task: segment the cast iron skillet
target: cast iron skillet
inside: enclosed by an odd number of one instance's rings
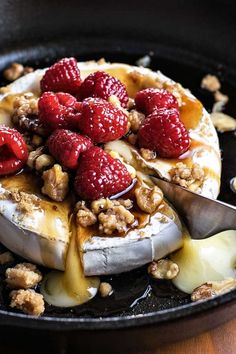
[[[185,2],[173,1],[171,7],[151,1],[145,3],[145,10],[142,3],[136,2],[135,14],[133,8],[121,0],[119,4],[126,9],[124,16],[116,9],[109,7],[110,2],[101,2],[103,13],[97,6],[91,10],[92,4],[86,5],[82,2],[71,1],[71,7],[64,1],[40,1],[40,7],[33,1],[24,1],[24,12],[22,12],[22,2],[14,1],[14,10],[12,2],[4,1],[0,3],[0,9],[2,25],[0,33],[1,37],[0,70],[14,60],[38,67],[45,67],[60,57],[74,55],[80,60],[97,59],[103,56],[108,60],[126,62],[132,64],[141,56],[151,52],[151,68],[155,70],[159,69],[191,90],[209,109],[212,104],[212,97],[201,90],[199,85],[203,75],[210,72],[218,75],[224,84],[222,90],[230,96],[230,101],[227,107],[227,113],[236,115],[236,74],[231,62],[236,53],[229,40],[224,39],[224,33],[219,35],[215,21],[220,19],[229,30],[228,36],[235,34],[231,26],[234,15],[232,2],[228,1],[227,21],[215,10],[206,24],[201,16],[210,9],[210,1],[206,1],[203,9],[179,7]],[[216,326],[234,317],[236,313],[236,290],[206,302],[191,304],[188,299],[178,296],[158,301],[150,294],[132,309],[102,318],[97,317],[66,315],[62,313],[54,313],[37,319],[0,307],[0,330],[1,344],[6,352],[38,353],[48,350],[52,353],[99,352],[108,353],[150,350],[164,343],[168,343],[192,336]],[[223,164],[222,187],[220,199],[236,205],[236,198],[229,188],[229,179],[236,175],[235,153],[236,139],[232,132],[219,135],[223,154]],[[224,49],[224,53],[232,53],[231,57],[222,55],[220,47]],[[220,2],[215,0],[215,6],[220,8]],[[212,43],[217,37],[221,44]],[[196,31],[197,22],[202,24]],[[174,11],[175,15],[171,17],[170,11]],[[208,28],[208,36],[203,35]],[[199,38],[203,43],[199,45]],[[55,7],[57,3],[56,16]],[[27,41],[22,42],[25,37]]]

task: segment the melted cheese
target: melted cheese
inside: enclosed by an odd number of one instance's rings
[[[60,307],[69,307],[79,305],[84,303],[88,301],[96,295],[99,284],[99,278],[93,277],[85,277],[82,266],[76,242],[76,232],[74,227],[73,229],[71,240],[69,247],[68,252],[66,259],[66,263],[65,272],[53,271],[48,274],[44,279],[41,287],[41,291],[45,299],[49,304]]]
[[[208,281],[214,281],[223,280],[227,278],[232,278],[236,277],[236,230],[232,231],[225,231],[204,240],[194,240],[187,236],[185,238],[184,244],[183,248],[178,251],[171,256],[171,259],[178,264],[180,271],[177,277],[172,282],[181,290],[187,293],[190,293],[197,287]]]

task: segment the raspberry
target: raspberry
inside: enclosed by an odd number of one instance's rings
[[[97,97],[102,98],[106,100],[112,95],[116,95],[120,101],[123,108],[127,108],[128,98],[128,94],[125,86],[119,80],[103,71],[97,71],[97,72],[90,74],[84,81],[80,86],[79,93],[78,97],[82,100],[88,97]]]
[[[124,135],[127,131],[128,125],[128,119],[121,109],[116,108],[110,103],[102,99],[98,98],[89,98],[82,101],[81,112],[81,116],[78,125],[82,133],[87,135],[96,143],[103,143],[114,140],[118,139]]]
[[[163,108],[155,111],[147,117],[139,130],[138,135],[138,142],[140,147],[145,148],[156,151],[161,157],[174,158],[179,156],[188,150],[190,143],[188,132],[185,127],[183,123],[179,119],[179,114],[178,110],[174,108],[170,109]]]
[[[39,113],[39,119],[42,125],[50,130],[54,130],[58,128],[66,128],[73,129],[77,127],[80,116],[80,109],[81,103],[77,102],[75,98],[69,94],[65,93],[59,93],[45,92],[40,98],[38,103]]]
[[[0,130],[0,175],[5,175],[17,172],[23,167],[27,160],[28,156],[28,152],[26,144],[21,134],[17,130],[6,127],[1,125]]]
[[[137,110],[142,112],[146,114],[150,114],[155,110],[161,108],[165,108],[169,109],[174,108],[178,109],[178,104],[177,100],[171,93],[166,90],[162,89],[149,88],[138,92],[135,98],[135,102]]]
[[[92,146],[91,140],[83,136],[71,131],[62,129],[59,129],[54,131],[47,141],[47,145],[50,153],[66,168],[75,169],[78,167],[78,160],[80,153],[85,151]]]
[[[118,160],[113,158],[107,153],[99,147],[93,147],[81,154],[75,182],[75,190],[81,198],[89,200],[95,200],[103,197],[105,198],[120,192],[127,188],[131,184],[132,180],[125,166]]]
[[[76,58],[64,58],[59,61],[50,67],[45,73],[40,83],[42,92],[48,91],[57,92],[66,92],[72,94],[76,94],[81,83],[80,72],[78,68]]]

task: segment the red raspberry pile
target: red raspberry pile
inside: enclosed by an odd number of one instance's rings
[[[135,100],[136,108],[147,115],[147,116],[140,128],[138,132],[138,141],[139,147],[156,151],[160,157],[169,158],[174,158],[178,157],[188,150],[190,145],[190,141],[188,132],[180,119],[178,103],[175,97],[169,92],[163,89],[150,88],[141,91],[136,94]]]
[[[64,58],[53,65],[46,71],[40,83],[42,92],[38,105],[39,111],[39,120],[43,127],[47,129],[49,135],[46,145],[49,151],[62,165],[65,169],[69,169],[76,174],[74,185],[77,194],[84,199],[93,200],[103,197],[108,197],[124,190],[132,183],[131,178],[124,164],[113,158],[103,150],[95,145],[119,139],[127,133],[128,127],[128,118],[123,108],[127,108],[128,96],[126,88],[119,80],[104,72],[100,71],[91,74],[82,82],[76,58]],[[138,132],[138,141],[139,147],[155,150],[159,156],[170,158],[177,157],[184,153],[189,147],[190,142],[188,133],[180,119],[178,103],[175,97],[169,91],[150,88],[138,92],[135,98],[136,109],[147,115]],[[0,175],[18,172],[26,162],[28,155],[26,145],[22,136],[16,130],[0,126]],[[113,94],[119,99],[121,107],[116,107],[108,100]]]
[[[51,134],[48,139],[47,144],[48,150],[65,169],[77,170],[75,182],[75,189],[78,194],[85,199],[93,200],[102,197],[107,197],[120,192],[128,187],[131,183],[131,178],[125,166],[119,161],[113,158],[100,148],[92,146],[94,144],[103,143],[121,138],[128,131],[128,118],[121,108],[117,108],[106,100],[114,94],[119,99],[121,106],[127,107],[128,95],[125,86],[117,79],[104,72],[99,71],[90,75],[82,82],[76,60],[72,58],[65,58],[56,63],[47,70],[41,81],[42,95],[39,100],[39,121]]]
[[[15,173],[22,169],[26,162],[28,157],[28,152],[26,144],[21,134],[17,130],[9,128],[4,126],[0,126],[0,175],[5,175]]]

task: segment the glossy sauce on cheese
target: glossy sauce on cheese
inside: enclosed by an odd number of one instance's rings
[[[80,253],[78,249],[77,238],[77,231],[74,223],[72,226],[72,233],[66,260],[65,272],[53,271],[47,274],[44,279],[41,287],[41,291],[45,299],[49,304],[60,307],[69,307],[82,304],[88,301],[96,295],[100,280],[96,277],[85,277],[84,274],[81,262]]]

